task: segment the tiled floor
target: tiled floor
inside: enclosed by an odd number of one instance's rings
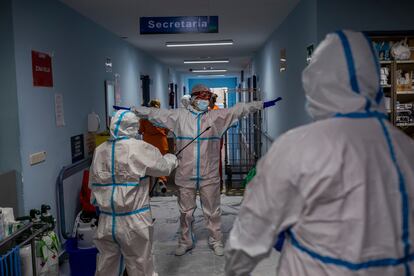
[[[197,208],[195,215],[194,231],[197,241],[196,246],[192,251],[181,257],[174,256],[174,251],[176,247],[179,227],[178,219],[179,215],[178,208],[175,195],[170,197],[154,197],[151,202],[153,217],[156,219],[154,237],[154,257],[156,269],[160,276],[217,276],[224,275],[224,257],[216,257],[207,245],[207,231],[204,226],[203,216],[200,208]],[[242,197],[232,196],[222,196],[222,229],[225,241],[227,240],[229,232],[239,208]],[[276,267],[278,260],[278,255],[274,250],[272,255],[257,266],[251,276],[268,276],[275,275]],[[63,265],[60,275],[69,275],[67,266]]]
[[[224,275],[224,257],[216,257],[207,245],[208,232],[205,228],[201,209],[197,208],[195,215],[194,231],[197,241],[195,249],[183,256],[179,257],[174,256],[174,251],[177,245],[178,231],[179,226],[178,221],[179,212],[175,197],[163,198],[153,198],[152,204],[153,215],[156,219],[155,230],[154,250],[156,267],[160,276],[186,276],[195,275],[199,276]],[[222,196],[222,229],[224,236],[227,241],[228,235],[240,205],[242,197],[234,197]],[[254,276],[271,275],[275,275],[277,260],[278,262],[278,256],[275,252],[270,258],[260,263],[252,275]]]

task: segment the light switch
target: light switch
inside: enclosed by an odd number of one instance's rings
[[[30,155],[30,165],[32,165],[32,166],[39,163],[44,162],[46,159],[46,152],[44,151],[36,153]]]

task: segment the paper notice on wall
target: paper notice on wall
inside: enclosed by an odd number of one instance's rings
[[[61,127],[65,126],[64,114],[63,101],[63,95],[61,94],[55,94],[55,111],[56,125],[57,127]]]

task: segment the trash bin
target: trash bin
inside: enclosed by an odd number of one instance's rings
[[[66,241],[66,251],[69,256],[69,262],[72,276],[94,276],[96,268],[96,259],[98,251],[96,248],[84,249],[79,249],[77,246],[77,238],[71,238]]]

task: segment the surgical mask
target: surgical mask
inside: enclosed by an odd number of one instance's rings
[[[210,102],[207,100],[197,100],[195,104],[198,110],[202,111],[206,111],[208,108]]]

